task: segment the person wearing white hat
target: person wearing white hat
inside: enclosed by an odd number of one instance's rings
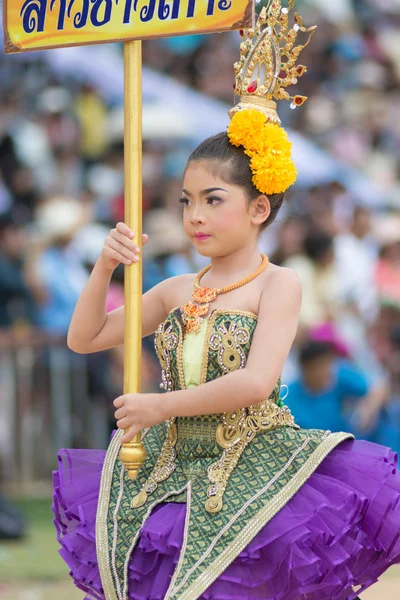
[[[42,202],[38,207],[35,214],[35,219],[31,232],[32,251],[37,252],[36,269],[45,290],[45,299],[38,308],[38,325],[47,332],[54,335],[66,335],[71,317],[78,298],[87,280],[88,275],[86,269],[82,266],[80,258],[71,243],[75,235],[84,224],[88,222],[90,215],[88,207],[74,198],[62,197],[51,197]]]

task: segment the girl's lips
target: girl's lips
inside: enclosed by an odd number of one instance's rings
[[[200,241],[208,239],[211,236],[209,235],[203,235],[195,234],[195,236],[193,236],[197,239],[195,240],[200,240]]]

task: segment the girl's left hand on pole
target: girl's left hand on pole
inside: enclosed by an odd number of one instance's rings
[[[113,404],[117,409],[114,414],[117,421],[117,427],[124,430],[130,429],[121,439],[121,443],[127,443],[132,440],[134,436],[142,430],[162,422],[166,419],[162,411],[162,395],[153,393],[133,393],[120,396],[114,400]]]

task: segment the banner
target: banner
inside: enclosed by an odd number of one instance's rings
[[[5,52],[10,53],[60,47],[160,37],[187,34],[217,32],[248,27],[254,23],[255,13],[254,0],[3,0]]]

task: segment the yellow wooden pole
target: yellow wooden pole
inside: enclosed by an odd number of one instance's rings
[[[142,249],[142,41],[124,42],[124,144],[125,194],[124,198],[125,208],[124,222],[137,234],[133,241]],[[142,259],[138,262],[125,267],[124,296],[125,311],[124,358],[124,394],[131,393],[139,393],[141,388],[141,356],[142,334]],[[121,445],[120,458],[127,469],[129,478],[133,480],[137,478],[139,470],[146,458],[146,453],[140,431],[129,443]]]

